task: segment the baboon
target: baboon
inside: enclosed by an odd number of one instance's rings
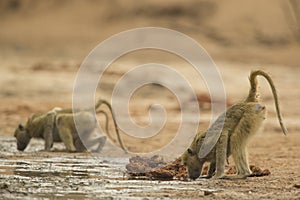
[[[92,132],[96,130],[97,121],[94,119],[90,109],[82,110],[84,111],[76,110],[73,114],[72,109],[63,109],[55,108],[47,113],[41,114],[35,114],[29,118],[25,126],[20,124],[15,131],[14,135],[17,140],[17,149],[22,151],[26,148],[32,137],[39,138],[43,138],[45,141],[45,150],[48,151],[52,148],[54,142],[63,142],[65,145],[67,150],[71,152],[76,151],[80,152],[88,150],[83,144],[81,139],[84,139],[85,143],[89,147],[98,144],[97,152],[101,150],[104,145],[106,140],[105,136],[89,140],[90,135],[91,137]],[[106,121],[106,131],[109,137],[110,137],[108,130],[108,117],[106,113],[102,110],[96,110],[103,104],[107,105],[111,112],[117,137],[121,147],[126,152],[123,144],[119,134],[118,127],[116,123],[115,116],[109,103],[103,100],[99,100],[95,106],[96,113],[100,113],[105,115]],[[74,117],[78,117],[80,123],[75,126]],[[78,132],[81,132],[80,137]],[[77,133],[77,129],[79,130]]]
[[[201,173],[203,164],[206,162],[210,162],[210,167],[208,171],[208,175],[204,178],[211,178],[215,172],[215,178],[225,178],[230,179],[245,178],[251,174],[248,161],[247,146],[249,140],[257,131],[265,118],[266,107],[258,103],[259,102],[257,89],[258,85],[256,76],[260,75],[266,78],[271,87],[274,99],[277,114],[283,133],[286,134],[287,130],[283,124],[276,90],[272,80],[268,74],[260,70],[252,71],[249,78],[251,87],[247,98],[242,102],[236,104],[227,109],[226,112],[219,116],[218,118],[206,132],[197,134],[194,139],[189,148],[185,151],[181,157],[183,164],[187,166],[189,178],[195,179],[199,177]],[[237,170],[237,175],[224,175],[225,163],[226,159],[232,154]]]

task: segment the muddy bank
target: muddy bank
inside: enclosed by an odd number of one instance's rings
[[[299,188],[295,187],[299,177],[291,177],[281,176],[280,172],[274,169],[274,175],[259,177],[252,177],[245,180],[231,181],[198,179],[194,181],[171,180],[167,181],[151,180],[133,180],[127,175],[125,166],[130,160],[127,158],[115,158],[100,156],[95,154],[83,153],[44,152],[31,150],[43,147],[43,141],[34,141],[30,149],[24,152],[17,152],[15,149],[15,140],[11,137],[0,137],[1,144],[0,163],[0,191],[2,199],[31,199],[50,198],[63,199],[67,198],[78,199],[86,198],[90,199],[109,198],[133,198],[137,197],[156,198],[197,198],[205,196],[214,199],[238,199],[242,198],[253,199],[265,198],[278,199],[285,198],[292,199],[296,199],[300,197],[300,192]]]

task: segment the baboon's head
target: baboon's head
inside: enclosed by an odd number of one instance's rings
[[[27,146],[31,138],[30,135],[22,124],[19,124],[19,125],[15,131],[14,136],[16,138],[17,142],[17,149],[21,151],[23,151]]]
[[[188,170],[188,177],[192,179],[195,179],[199,177],[202,169],[199,167],[203,167],[202,166],[200,162],[200,159],[199,159],[197,151],[193,150],[191,149],[193,148],[188,148],[181,157],[182,164],[186,166]]]

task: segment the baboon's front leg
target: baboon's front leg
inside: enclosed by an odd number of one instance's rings
[[[225,167],[225,163],[227,156],[228,137],[228,131],[223,129],[221,135],[217,144],[216,145],[216,173],[214,177],[215,178],[220,178],[224,175]]]
[[[45,119],[44,130],[43,136],[45,141],[45,149],[46,151],[50,151],[51,147],[52,149],[53,143],[53,132],[54,126],[55,114],[53,113],[49,113],[46,117]]]
[[[207,177],[210,178],[212,177],[214,172],[215,172],[216,168],[216,162],[211,162],[208,172]]]
[[[211,162],[209,168],[208,173],[207,171],[207,175],[203,176],[200,176],[200,178],[204,178],[208,179],[212,177],[214,172],[215,172],[216,168],[216,162]]]

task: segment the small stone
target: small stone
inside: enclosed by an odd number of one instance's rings
[[[300,184],[294,184],[294,187],[298,189],[300,189]]]
[[[204,192],[204,196],[212,195],[213,193],[214,192],[210,191],[205,190]]]

